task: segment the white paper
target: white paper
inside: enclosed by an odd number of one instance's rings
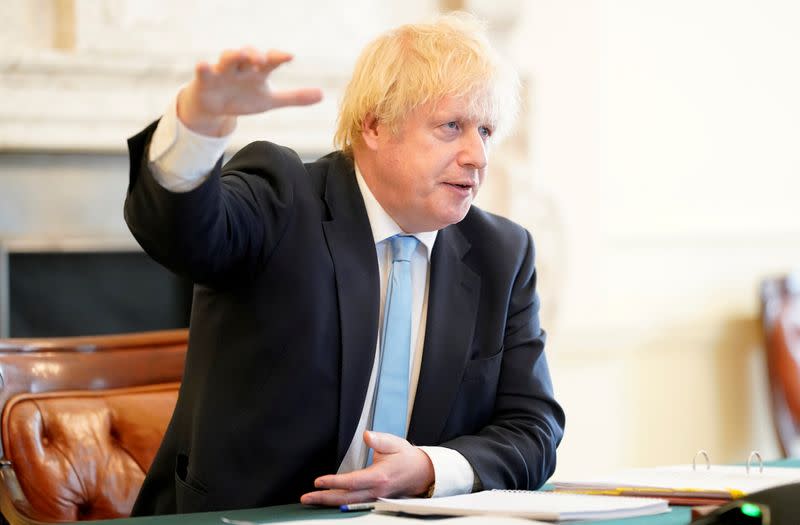
[[[560,521],[584,519],[612,519],[655,514],[669,511],[667,501],[651,498],[567,494],[541,491],[503,491],[495,490],[440,498],[380,499],[376,505],[376,510],[424,515],[434,515],[473,516],[478,515],[522,517],[546,521]]]

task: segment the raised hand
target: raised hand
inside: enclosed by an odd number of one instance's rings
[[[194,79],[179,93],[177,110],[179,119],[193,131],[210,136],[221,136],[231,132],[239,115],[259,113],[284,106],[313,104],[321,100],[322,92],[318,87],[284,91],[273,91],[269,85],[268,77],[276,68],[293,59],[292,55],[281,51],[271,50],[265,53],[249,47],[223,52],[216,64],[201,62],[196,65]]]
[[[334,506],[353,503],[372,501],[380,497],[390,497],[413,496],[424,494],[434,482],[434,470],[430,459],[422,450],[412,445],[406,440],[391,434],[369,431],[364,433],[365,444],[374,450],[374,463],[364,469],[342,474],[320,476],[315,481],[315,487],[319,490],[305,494],[301,497],[301,503],[306,504]]]

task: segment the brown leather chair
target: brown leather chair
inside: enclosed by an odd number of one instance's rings
[[[128,516],[145,474],[154,457],[173,411],[183,370],[187,341],[187,330],[172,330],[137,334],[49,339],[0,339],[0,438],[0,512],[13,525],[115,518]]]
[[[762,321],[765,341],[773,419],[779,443],[785,457],[800,457],[800,272],[789,276],[763,280],[761,287]]]

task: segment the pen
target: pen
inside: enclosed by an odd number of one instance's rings
[[[374,503],[358,503],[354,504],[346,504],[340,506],[340,512],[348,512],[363,511],[372,510],[374,507]]]

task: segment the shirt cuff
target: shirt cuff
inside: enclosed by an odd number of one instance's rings
[[[222,137],[211,137],[194,132],[184,125],[177,116],[177,96],[171,103],[162,117],[151,139],[148,158],[153,176],[162,187],[173,192],[188,192],[200,186],[210,176],[211,168],[224,153],[232,133]]]
[[[455,450],[444,447],[432,446],[421,446],[420,449],[427,454],[433,464],[435,480],[431,497],[439,497],[471,493],[475,484],[476,478],[473,468],[463,455]]]

